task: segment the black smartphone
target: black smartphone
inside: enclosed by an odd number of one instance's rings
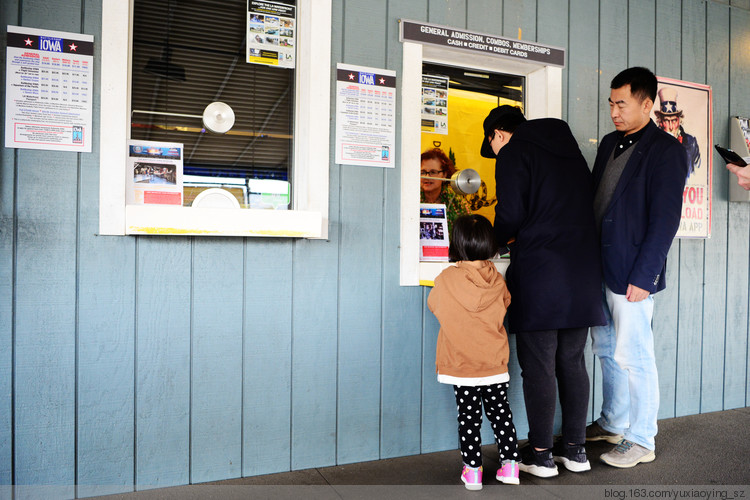
[[[747,165],[747,164],[740,155],[730,149],[724,148],[716,144],[715,147],[726,163],[732,163],[743,167]]]

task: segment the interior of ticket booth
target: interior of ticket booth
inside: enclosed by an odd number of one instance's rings
[[[446,154],[458,170],[469,168],[477,171],[481,179],[481,185],[476,193],[462,195],[471,213],[482,215],[492,222],[494,218],[496,200],[494,175],[495,161],[480,156],[478,145],[478,132],[488,111],[496,106],[509,105],[524,108],[523,88],[524,80],[523,76],[478,70],[473,68],[457,67],[424,62],[422,67],[423,75],[447,81],[448,87],[445,92],[446,98],[444,108],[439,96],[435,97],[436,106],[429,106],[430,98],[424,94],[428,91],[423,89],[423,118],[421,124],[421,151],[426,151],[432,148],[439,148]],[[445,127],[436,127],[425,112],[434,111],[446,114]],[[443,189],[451,189],[447,185]]]
[[[423,151],[439,146],[453,162],[458,170],[469,168],[476,170],[481,178],[481,186],[476,194],[465,195],[471,212],[481,214],[493,222],[495,210],[494,160],[481,157],[479,153],[483,121],[489,111],[495,107],[506,104],[520,107],[528,119],[547,117],[562,118],[562,68],[558,66],[481,53],[476,53],[462,49],[403,40],[403,50],[401,162],[402,183],[401,202],[401,255],[400,282],[402,286],[424,285],[431,286],[436,276],[451,263],[445,262],[421,262],[419,255],[420,156]],[[447,133],[425,124],[424,115],[423,75],[442,76],[448,78]],[[502,272],[509,263],[508,258],[498,258],[495,263]]]

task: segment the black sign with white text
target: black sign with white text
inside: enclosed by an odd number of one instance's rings
[[[520,41],[488,34],[471,32],[464,30],[406,20],[400,20],[400,41],[408,41],[434,45],[482,53],[487,55],[498,56],[522,61],[526,61],[561,67],[565,67],[565,49],[532,42]]]

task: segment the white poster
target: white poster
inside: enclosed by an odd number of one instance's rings
[[[393,153],[395,148],[395,124],[396,72],[388,70],[337,64],[337,85],[335,162],[341,164],[394,168],[395,164]]]
[[[445,262],[449,261],[449,235],[447,222],[446,207],[444,204],[420,204],[420,261],[441,261]]]
[[[182,206],[183,202],[183,144],[151,141],[138,141],[132,140],[128,142],[127,195],[126,204],[137,205],[149,204],[172,205]]]
[[[91,152],[93,81],[93,36],[87,35],[13,26],[7,26],[6,76],[5,147],[83,152]]]
[[[421,132],[448,135],[448,97],[449,77],[430,75],[422,75],[422,95],[421,118]]]
[[[658,89],[656,101],[651,115],[657,125],[678,140],[685,149],[687,156],[687,175],[684,190],[680,224],[676,238],[709,238],[711,231],[712,190],[712,166],[713,152],[711,146],[712,129],[711,86],[702,84],[658,77]]]
[[[296,27],[295,6],[277,2],[260,0],[247,0],[247,28],[246,61],[250,63],[269,65],[273,65],[286,68],[295,68]]]

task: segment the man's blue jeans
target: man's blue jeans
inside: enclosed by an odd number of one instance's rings
[[[610,432],[624,435],[626,439],[651,450],[655,449],[659,400],[658,374],[655,360],[653,336],[651,325],[654,304],[652,295],[640,302],[629,302],[624,295],[615,294],[605,284],[603,305],[607,322],[605,326],[591,328],[593,352],[599,357],[602,370],[603,405],[600,417],[597,421],[601,427]]]

